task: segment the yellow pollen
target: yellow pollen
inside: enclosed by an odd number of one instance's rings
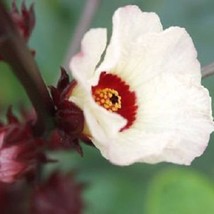
[[[120,108],[121,110],[121,97],[118,92],[118,91],[115,90],[110,88],[106,88],[102,89],[97,89],[93,94],[94,99],[96,103],[105,108],[109,111],[112,112],[117,112]]]

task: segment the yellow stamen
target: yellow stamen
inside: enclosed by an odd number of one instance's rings
[[[120,108],[121,110],[121,95],[120,97],[118,91],[115,90],[110,88],[105,88],[103,89],[98,89],[94,92],[93,96],[96,103],[105,108],[111,112],[117,112]]]

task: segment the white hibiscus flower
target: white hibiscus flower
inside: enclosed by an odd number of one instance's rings
[[[106,48],[107,39],[106,28],[93,29],[86,33],[82,41],[81,51],[71,59],[70,66],[73,76],[77,83],[71,92],[69,99],[74,102],[83,110],[86,122],[86,133],[105,158],[117,165],[127,165],[137,162],[157,163],[163,161],[189,165],[194,158],[200,156],[204,151],[208,143],[210,134],[214,128],[211,112],[211,99],[207,90],[201,84],[200,64],[197,59],[197,54],[192,41],[185,29],[178,27],[173,27],[163,30],[158,16],[154,13],[143,12],[136,6],[126,6],[117,10],[113,17],[113,33],[109,44]]]

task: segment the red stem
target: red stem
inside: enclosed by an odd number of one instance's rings
[[[37,114],[37,118],[36,129],[37,133],[41,134],[47,129],[53,128],[53,119],[54,109],[53,105],[52,100],[49,94],[46,86],[41,76],[38,68],[31,53],[27,47],[23,38],[19,34],[10,16],[5,9],[4,5],[0,1],[0,52],[3,58],[11,67],[14,73],[17,77],[25,89],[27,94],[31,101],[34,107]]]

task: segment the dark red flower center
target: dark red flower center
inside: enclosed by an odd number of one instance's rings
[[[119,114],[126,119],[127,119],[127,124],[120,130],[122,131],[129,128],[134,122],[136,118],[137,106],[136,100],[136,96],[135,92],[131,91],[129,85],[122,80],[121,78],[116,75],[112,74],[109,74],[105,72],[102,72],[99,81],[97,85],[92,87],[92,94],[94,99],[96,103],[103,107],[107,110],[111,112],[114,112]]]

